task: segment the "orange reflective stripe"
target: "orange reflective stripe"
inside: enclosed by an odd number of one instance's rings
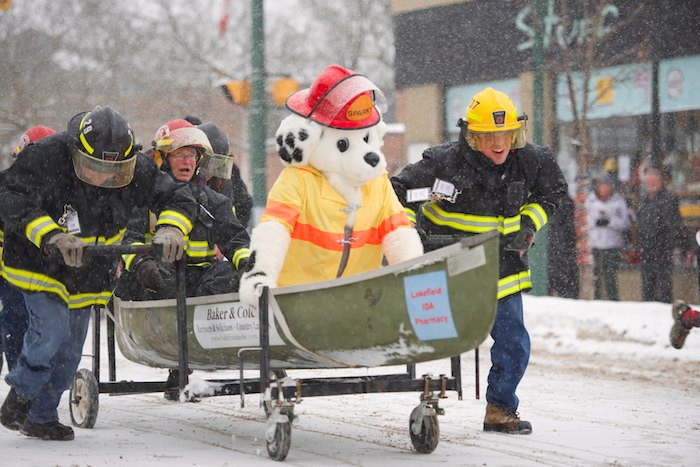
[[[286,204],[273,200],[269,200],[263,215],[267,217],[272,217],[286,223],[290,226],[294,226],[300,214],[299,211]]]
[[[395,230],[399,227],[404,226],[410,227],[411,224],[405,211],[401,211],[394,214],[387,218],[380,224],[378,228],[379,232],[380,240],[389,233]]]
[[[352,234],[351,248],[358,248],[368,245],[381,245],[383,237],[400,226],[410,226],[407,216],[404,212],[398,212],[383,221],[378,228],[371,228],[363,230],[354,230]],[[344,234],[331,232],[326,232],[311,225],[297,222],[291,236],[295,240],[307,241],[322,248],[333,251],[343,251],[343,246]]]
[[[344,240],[344,235],[340,233],[325,232],[309,224],[305,224],[297,222],[291,235],[292,239],[307,241],[326,250],[339,251],[343,250],[342,240]]]

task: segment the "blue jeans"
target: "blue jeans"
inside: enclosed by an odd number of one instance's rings
[[[5,358],[8,364],[8,370],[12,370],[15,366],[22,348],[24,336],[28,326],[28,315],[23,296],[20,290],[10,285],[5,279],[0,277],[0,301],[2,301],[2,308],[0,311],[0,343],[5,354]]]
[[[13,387],[20,397],[31,400],[31,408],[27,415],[27,419],[35,423],[45,423],[59,420],[57,409],[63,392],[69,388],[79,365],[90,319],[90,309],[69,310],[66,304],[50,293],[23,293],[29,316],[29,326],[25,335],[23,348],[16,366],[5,378],[6,382]]]
[[[494,341],[491,351],[491,359],[492,365],[488,377],[488,385],[486,393],[487,402],[509,410],[516,411],[519,404],[519,400],[515,393],[528,365],[530,353],[530,338],[524,324],[522,297],[520,293],[516,295],[502,299],[498,303],[495,322],[490,334]]]

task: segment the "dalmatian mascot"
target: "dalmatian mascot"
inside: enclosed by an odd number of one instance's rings
[[[388,179],[385,157],[381,151],[385,129],[378,106],[383,102],[384,95],[368,78],[336,65],[325,68],[308,89],[301,90],[288,98],[286,106],[293,113],[282,121],[276,133],[278,153],[286,165],[268,194],[267,205],[251,236],[251,258],[241,278],[239,290],[241,301],[256,307],[262,286],[274,287],[327,280],[358,274],[381,267],[383,257],[391,264],[417,257],[424,253],[420,237],[411,224]]]

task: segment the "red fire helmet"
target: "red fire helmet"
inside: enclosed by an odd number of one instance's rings
[[[12,150],[12,156],[16,157],[19,152],[20,152],[29,144],[56,133],[56,131],[51,128],[44,126],[35,126],[28,129],[23,133],[19,139],[17,144]]]
[[[383,94],[376,85],[364,76],[337,65],[327,66],[316,78],[310,88],[296,92],[287,99],[286,106],[293,112],[303,117],[308,118],[324,126],[341,129],[357,129],[375,126],[381,119],[380,111],[385,111],[386,100]]]

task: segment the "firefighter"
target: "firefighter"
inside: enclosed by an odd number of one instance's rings
[[[248,227],[253,202],[245,184],[241,177],[239,169],[234,162],[233,156],[229,151],[229,140],[220,128],[212,122],[205,122],[197,126],[207,135],[213,150],[212,154],[204,157],[200,165],[199,173],[206,177],[208,187],[229,197],[233,202],[236,215],[242,225]]]
[[[235,215],[231,199],[209,188],[204,177],[196,172],[202,161],[207,161],[207,170],[214,175],[230,174],[231,168],[227,160],[221,161],[216,159],[206,134],[196,127],[176,124],[169,122],[157,131],[154,142],[154,152],[162,162],[161,169],[178,181],[186,183],[199,205],[198,216],[184,246],[187,258],[186,279],[187,296],[202,296],[235,292],[238,288],[238,271],[244,266],[249,254],[249,235]],[[130,255],[125,257],[125,272],[117,295],[126,300],[151,300],[176,297],[175,272],[172,266],[159,263],[149,255]],[[131,244],[142,244],[146,242],[150,216],[147,209],[133,209],[124,241]],[[179,393],[174,386],[178,379],[175,372],[171,370],[165,394],[166,399],[176,399]],[[219,252],[224,255],[223,261],[216,256]]]
[[[237,291],[238,268],[243,266],[248,256],[249,235],[237,219],[230,199],[208,187],[203,176],[197,173],[197,168],[203,157],[207,157],[213,152],[205,133],[193,126],[185,126],[170,130],[167,124],[158,131],[154,144],[155,154],[162,160],[161,171],[167,173],[177,181],[186,183],[199,206],[198,215],[186,242],[185,249],[187,260],[187,296],[210,295]],[[149,255],[125,255],[124,267],[131,279],[124,279],[133,286],[124,287],[126,300],[149,300],[175,297],[174,267],[161,264]],[[148,242],[147,235],[151,229],[148,209],[137,208],[132,211],[124,242],[131,244],[143,244]],[[228,261],[219,261],[216,257],[217,246]],[[230,167],[226,165],[225,170],[230,171]]]
[[[526,434],[532,431],[531,423],[519,419],[517,411],[519,403],[516,389],[527,367],[530,351],[530,339],[524,323],[521,293],[532,288],[527,261],[527,253],[537,232],[554,213],[562,197],[566,195],[567,184],[550,150],[525,142],[525,116],[518,116],[516,107],[507,95],[489,87],[475,94],[467,107],[465,117],[457,122],[461,129],[459,141],[446,143],[427,149],[421,160],[406,167],[392,179],[392,183],[411,220],[415,222],[423,237],[426,251],[443,245],[442,240],[496,230],[500,233],[500,270],[497,313],[491,335],[494,341],[491,351],[492,366],[488,377],[487,404],[483,427],[485,431]]]
[[[0,299],[2,303],[2,309],[0,309],[0,345],[6,359],[9,372],[14,368],[21,349],[24,335],[28,325],[28,318],[23,296],[19,290],[11,286],[5,279],[0,276]],[[26,130],[20,137],[16,146],[11,153],[13,160],[17,158],[26,146],[45,137],[56,133],[54,129],[44,126],[35,126]],[[0,221],[0,271],[3,267],[1,258],[4,239],[4,228]],[[2,358],[0,358],[0,370],[2,367]]]
[[[57,410],[62,393],[69,388],[80,360],[92,307],[106,304],[115,286],[115,274],[119,258],[96,256],[82,258],[85,245],[108,245],[121,243],[131,209],[135,206],[145,206],[159,214],[153,243],[162,244],[162,261],[171,262],[183,256],[184,236],[190,232],[197,210],[195,201],[186,185],[176,183],[139,151],[127,120],[110,106],[98,107],[71,118],[67,131],[43,139],[25,148],[21,157],[13,164],[0,188],[0,218],[6,227],[3,277],[23,293],[29,316],[29,325],[17,365],[5,378],[11,389],[0,410],[0,423],[11,430],[18,430],[28,436],[48,440],[73,440],[73,428],[60,423]],[[46,256],[52,247],[61,254]]]

